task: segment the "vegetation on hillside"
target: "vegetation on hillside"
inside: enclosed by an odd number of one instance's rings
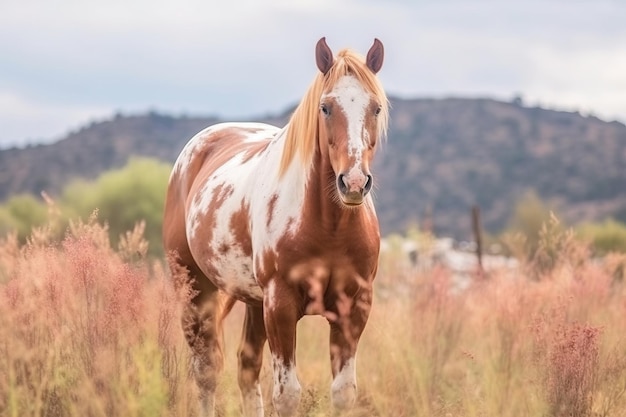
[[[111,241],[116,244],[125,231],[132,230],[135,224],[144,222],[145,231],[144,235],[149,245],[149,255],[162,255],[161,237],[162,215],[166,188],[171,166],[150,158],[132,158],[125,167],[104,173],[94,181],[75,180],[66,186],[58,199],[53,201],[45,195],[39,200],[30,195],[20,195],[12,197],[0,207],[0,236],[9,232],[16,232],[19,241],[24,243],[32,228],[48,223],[59,239],[67,229],[69,218],[87,218],[95,210],[99,210],[99,216],[106,221]],[[557,213],[532,190],[521,195],[516,201],[505,228],[497,233],[489,234],[487,240],[504,248],[506,254],[525,253],[531,256],[537,251],[542,228],[554,216],[560,219],[561,215]],[[589,243],[596,254],[603,255],[613,251],[626,252],[626,224],[610,219],[603,222],[574,225],[577,236]],[[558,227],[561,232],[568,228],[559,222]]]
[[[577,231],[581,238],[585,239],[591,242],[593,247],[599,255],[605,255],[615,251],[626,253],[626,224],[617,221],[613,219],[608,219],[600,223],[585,223],[578,226]]]

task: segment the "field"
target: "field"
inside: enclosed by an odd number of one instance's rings
[[[452,285],[451,272],[441,267],[422,269],[408,268],[397,253],[382,257],[373,310],[359,348],[357,369],[359,388],[358,406],[346,416],[488,416],[626,416],[626,318],[625,255],[612,254],[601,259],[592,258],[584,245],[565,232],[544,233],[537,255],[513,270],[492,271],[484,276],[476,275],[467,289],[459,290]],[[46,228],[35,230],[25,246],[10,236],[0,241],[0,415],[10,417],[45,416],[196,416],[195,387],[189,373],[189,357],[179,324],[177,301],[187,296],[184,285],[174,287],[160,260],[148,260],[140,226],[123,238],[118,249],[111,248],[106,228],[94,220],[73,223],[63,241],[55,242]],[[303,388],[300,416],[330,416],[330,372],[326,321],[319,317],[305,317],[299,324],[297,349],[299,377]],[[236,306],[225,325],[226,361],[219,388],[218,415],[235,417],[239,412],[239,397],[236,379],[236,354],[242,318],[241,308]],[[274,415],[271,405],[271,373],[267,351],[262,374],[267,415]]]

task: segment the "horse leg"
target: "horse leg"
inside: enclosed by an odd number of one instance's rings
[[[223,357],[221,345],[221,334],[218,334],[217,325],[218,315],[220,314],[219,291],[201,272],[191,273],[193,291],[198,292],[184,308],[182,319],[182,325],[185,337],[191,350],[194,378],[199,389],[200,409],[201,417],[213,417],[215,412],[215,393],[218,375],[223,366]]]
[[[331,397],[334,408],[338,410],[344,410],[353,407],[356,400],[357,391],[356,374],[356,354],[358,342],[368,319],[371,306],[372,291],[362,288],[356,299],[340,296],[336,303],[336,309],[337,319],[330,321],[330,355],[333,380],[331,387]]]
[[[259,376],[262,364],[263,356],[263,350],[266,340],[266,335],[262,307],[247,305],[241,342],[238,353],[239,363],[238,381],[242,397],[243,409],[243,415],[246,417],[263,417],[264,413],[261,387],[259,381]]]
[[[269,283],[264,294],[264,320],[273,363],[273,405],[279,417],[290,417],[295,415],[300,399],[301,387],[296,374],[295,347],[297,322],[301,316],[301,305],[296,301],[301,297],[293,288],[281,283],[277,283],[273,278]]]

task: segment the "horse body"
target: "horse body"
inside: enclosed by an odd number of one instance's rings
[[[316,59],[321,73],[290,121],[283,129],[259,123],[219,124],[201,131],[185,146],[173,168],[165,207],[164,242],[166,250],[176,253],[175,262],[187,268],[197,294],[183,313],[183,328],[194,359],[195,376],[199,387],[204,415],[212,415],[217,374],[222,366],[219,326],[225,308],[219,301],[220,292],[246,303],[246,313],[239,353],[239,385],[241,389],[244,416],[263,416],[263,406],[259,378],[264,343],[269,342],[274,373],[273,403],[279,416],[295,415],[301,391],[295,369],[295,337],[297,321],[306,314],[322,314],[330,323],[331,366],[333,375],[331,389],[333,404],[338,408],[349,408],[356,399],[356,347],[368,317],[372,299],[372,282],[376,273],[380,240],[374,205],[368,192],[372,182],[369,165],[381,129],[376,117],[387,98],[363,86],[362,77],[373,77],[382,63],[382,44],[372,54],[373,47],[363,68],[350,68],[325,85],[335,61],[323,39],[318,43]]]
[[[260,207],[268,204],[268,197],[258,191],[259,179],[253,172],[263,172],[264,165],[271,159],[271,152],[266,152],[279,130],[272,126],[260,124],[220,124],[211,127],[198,134],[187,144],[174,166],[171,184],[187,184],[186,188],[170,194],[172,205],[184,204],[184,228],[175,232],[184,234],[191,254],[199,269],[221,289],[243,301],[261,303],[262,291],[254,279],[250,225],[257,223],[254,219],[249,220],[251,213],[262,216]]]

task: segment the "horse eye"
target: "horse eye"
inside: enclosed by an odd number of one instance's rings
[[[330,115],[330,111],[326,105],[324,104],[323,103],[320,107],[320,108],[322,112],[325,116],[329,116]]]
[[[375,111],[375,115],[378,116],[381,112],[382,111],[382,107],[380,106],[378,107],[377,107]]]

